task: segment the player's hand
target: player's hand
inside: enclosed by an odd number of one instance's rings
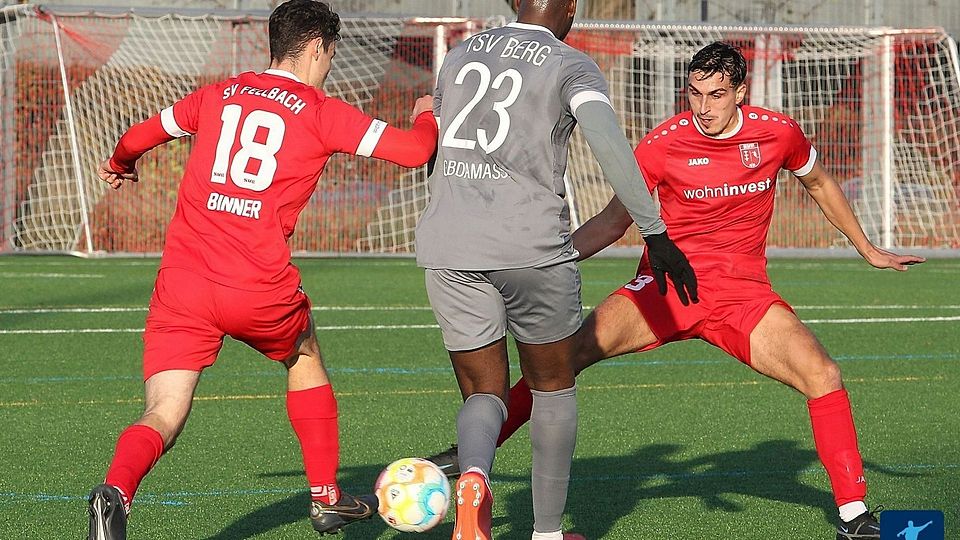
[[[133,182],[139,182],[138,173],[136,169],[128,173],[115,171],[108,158],[100,164],[98,168],[98,175],[100,179],[108,183],[115,190],[120,188],[125,180],[129,180]]]
[[[874,267],[881,269],[891,268],[897,271],[907,271],[909,266],[922,263],[927,260],[922,257],[911,255],[898,255],[880,248],[874,247],[871,251],[864,255],[865,260]]]
[[[664,232],[644,237],[648,253],[648,257],[654,277],[661,295],[666,295],[667,291],[666,277],[668,274],[674,285],[679,298],[683,305],[689,305],[690,299],[695,303],[699,302],[697,290],[697,278],[685,255]]]
[[[425,95],[417,99],[412,114],[411,112],[410,121],[414,122],[417,117],[422,113],[428,111],[433,111],[433,95]]]

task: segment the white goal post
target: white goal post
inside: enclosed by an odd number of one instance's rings
[[[159,252],[191,141],[181,139],[148,153],[140,163],[142,181],[116,195],[95,177],[96,163],[108,156],[121,133],[197,87],[267,63],[267,12],[216,12],[47,8],[21,5],[0,8],[0,252],[62,252],[134,254]],[[740,46],[750,62],[748,103],[785,112],[798,120],[818,148],[824,164],[840,181],[870,237],[879,244],[893,247],[960,248],[960,70],[955,42],[939,29],[784,27],[586,23],[577,25],[567,41],[595,58],[610,82],[612,101],[632,142],[685,106],[685,68],[694,51],[713,40],[725,40]],[[339,156],[331,160],[290,244],[294,252],[315,254],[410,253],[413,248],[413,227],[428,198],[425,169],[412,171],[368,159]],[[500,21],[343,16],[343,37],[327,91],[393,124],[403,125],[416,97],[431,92],[442,55],[465,37]],[[826,248],[846,245],[795,180],[781,178],[769,246],[789,248]],[[599,211],[612,194],[582,138],[574,136],[568,173],[569,198],[580,221]],[[630,234],[620,245],[637,245],[640,239]]]

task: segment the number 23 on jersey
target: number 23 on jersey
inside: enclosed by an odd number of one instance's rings
[[[474,96],[455,116],[446,130],[441,140],[442,146],[470,150],[475,150],[477,143],[488,154],[500,148],[508,136],[511,122],[507,109],[516,102],[520,94],[523,82],[521,74],[516,70],[511,68],[499,73],[494,79],[487,65],[479,62],[469,62],[462,67],[453,82],[457,85],[463,85],[468,74],[475,71],[479,77],[478,86]],[[470,114],[484,98],[490,89],[499,90],[508,78],[511,82],[510,91],[504,99],[493,103],[492,110],[497,113],[499,122],[496,133],[491,139],[486,129],[477,128],[474,139],[459,137],[458,133]]]

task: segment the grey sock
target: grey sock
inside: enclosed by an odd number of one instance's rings
[[[457,419],[458,445],[458,455],[460,470],[464,472],[471,467],[477,467],[489,476],[493,463],[496,447],[496,442],[507,415],[507,410],[502,400],[494,394],[477,393],[470,396],[466,399],[459,412]]]
[[[534,531],[542,533],[554,532],[561,529],[561,522],[566,500],[570,474],[570,468],[576,441],[577,425],[577,413],[576,386],[567,389],[551,392],[543,392],[532,390],[533,402],[530,425],[533,461],[532,468],[532,483],[534,518]]]

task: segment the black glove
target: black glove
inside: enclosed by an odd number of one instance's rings
[[[650,265],[661,296],[666,294],[667,290],[666,275],[669,274],[679,298],[683,305],[689,305],[688,294],[690,299],[695,303],[699,302],[697,291],[697,281],[696,276],[685,255],[668,236],[666,232],[643,237],[647,247]]]
[[[426,164],[427,168],[427,177],[432,177],[436,163],[437,158],[439,149],[435,149],[434,153],[432,155]]]

